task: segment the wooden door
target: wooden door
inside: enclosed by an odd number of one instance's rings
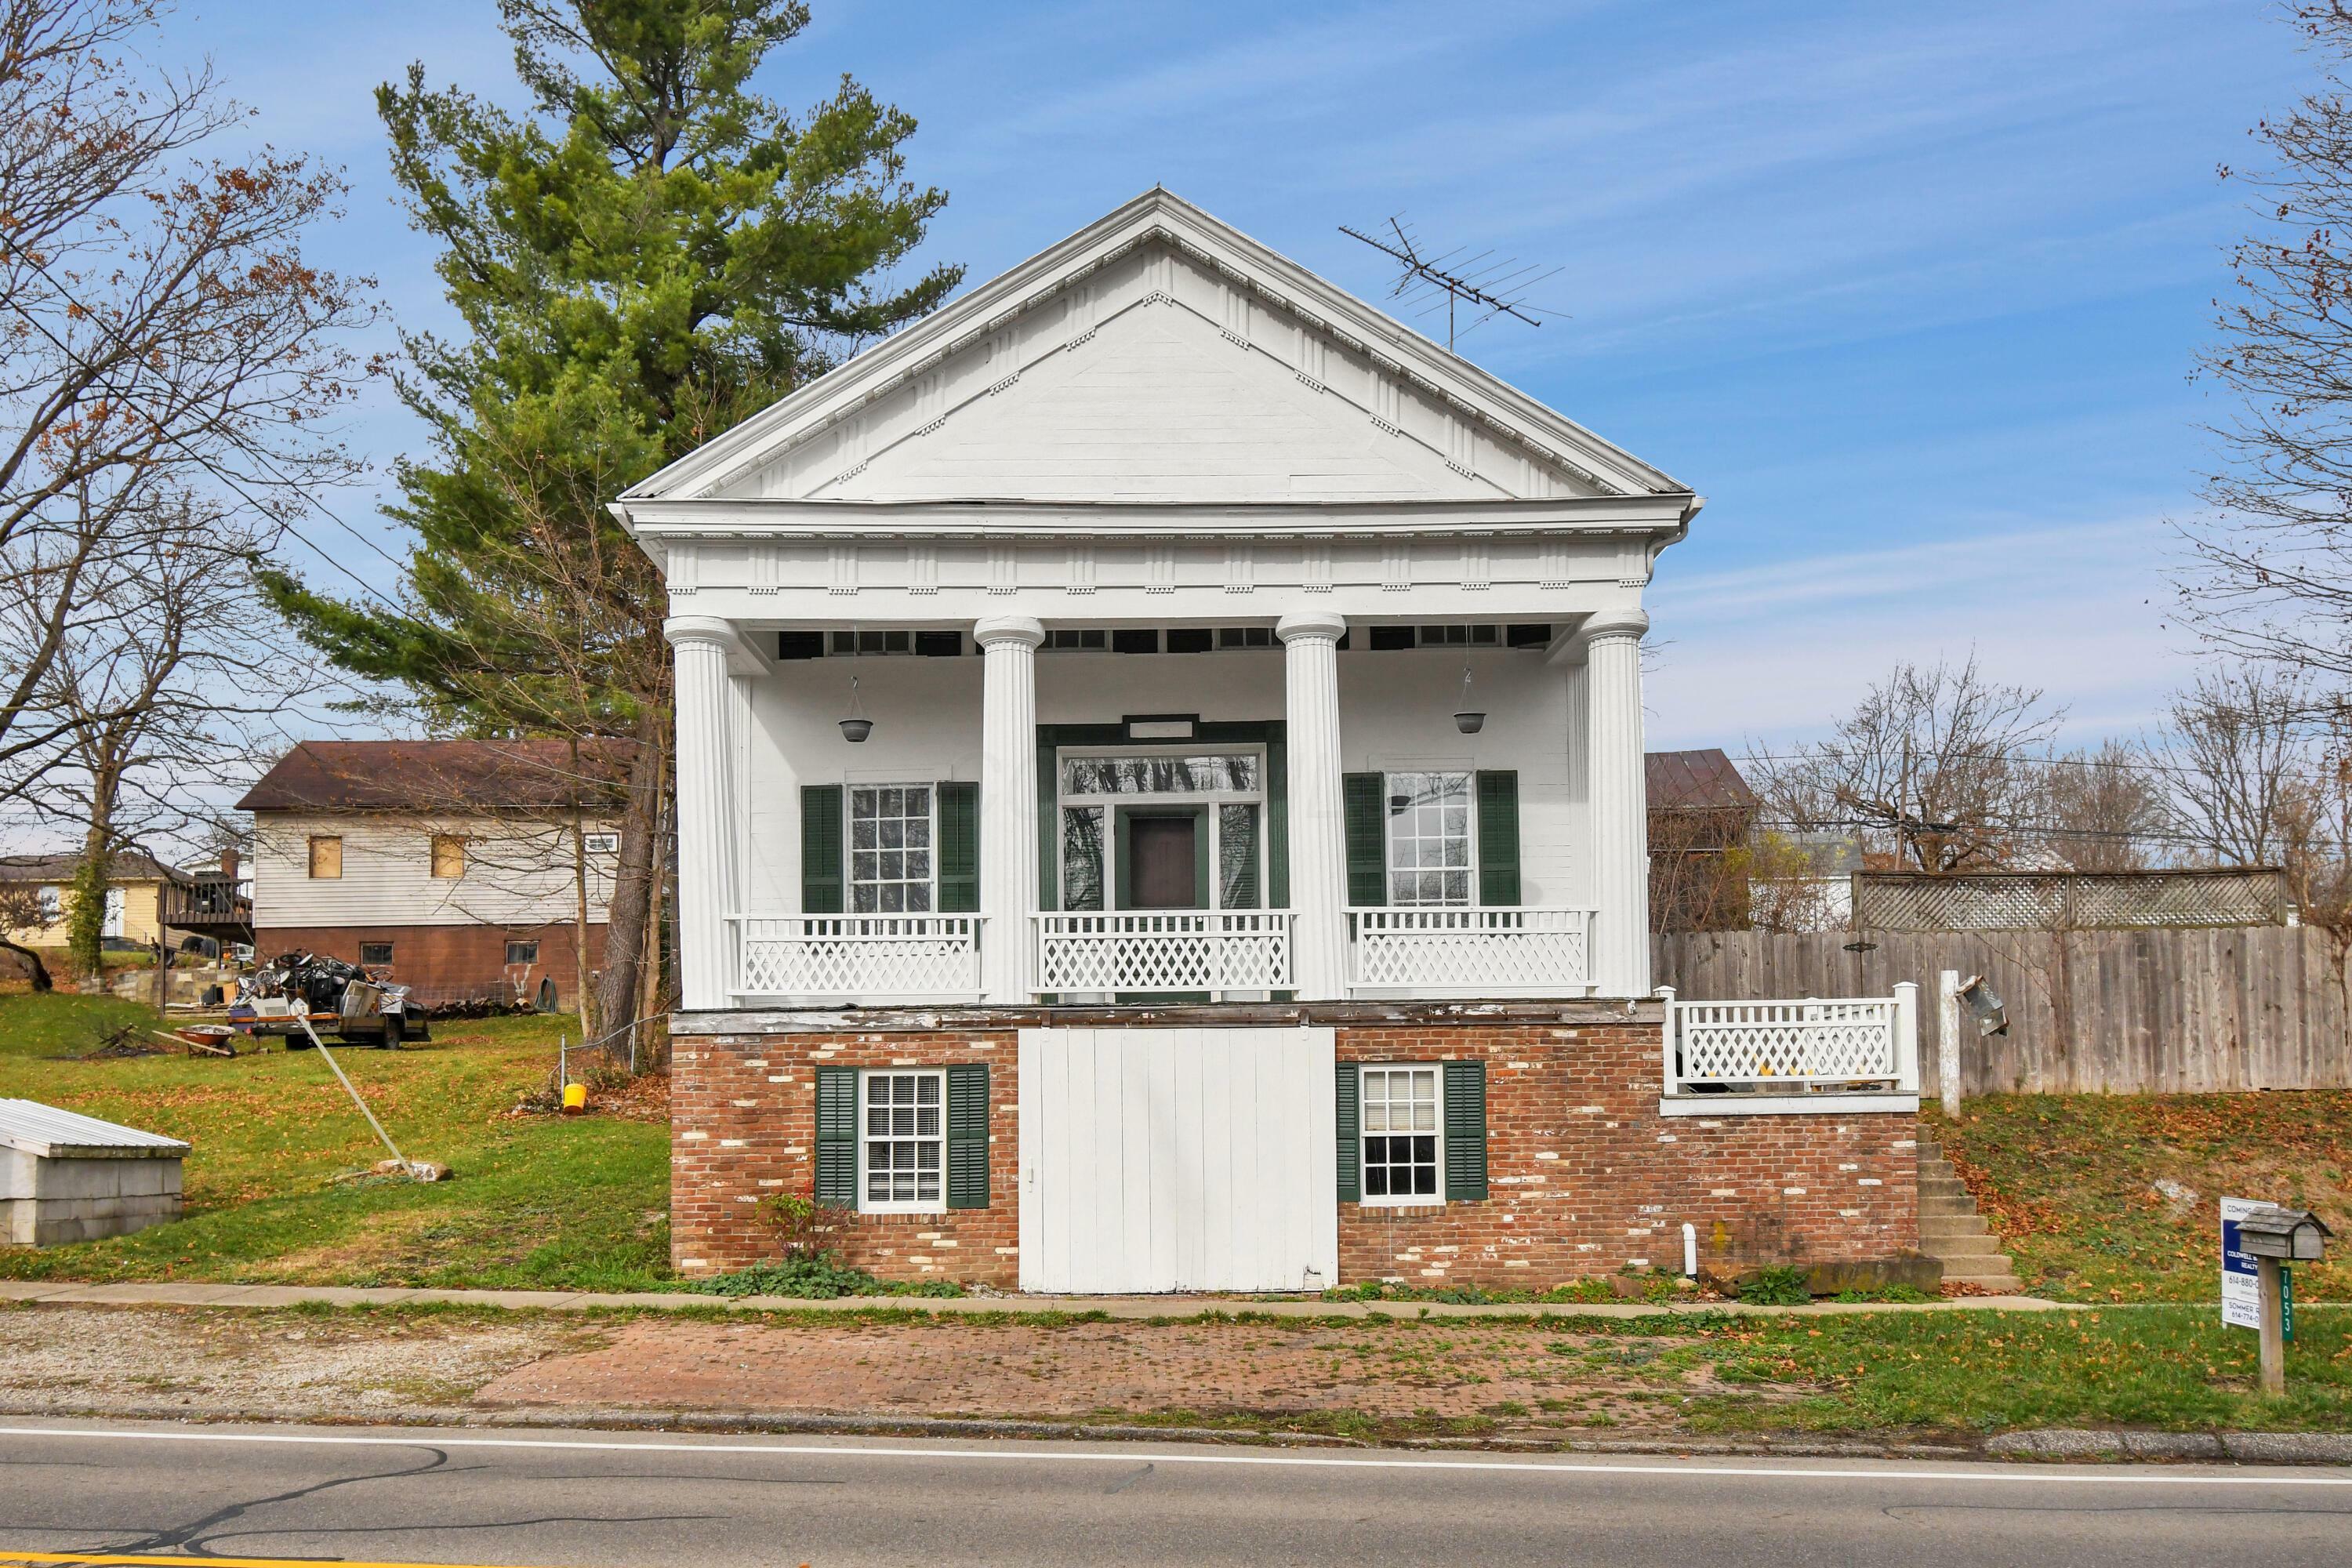
[[[1189,910],[1205,907],[1198,875],[1201,816],[1189,814],[1181,816],[1138,816],[1130,822],[1129,907],[1140,910]]]

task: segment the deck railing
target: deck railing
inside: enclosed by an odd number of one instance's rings
[[[1589,989],[1589,942],[1593,911],[1580,909],[1498,907],[1353,908],[1348,911],[1351,940],[1351,990],[1414,994],[1569,996]]]
[[[1034,988],[1048,994],[1160,994],[1205,993],[1216,1000],[1234,993],[1277,992],[1292,986],[1292,913],[1286,910],[1041,911],[1034,916]]]
[[[1779,1096],[1838,1091],[1917,1093],[1918,1080],[1916,985],[1906,981],[1888,997],[1725,1002],[1679,1000],[1664,987],[1664,1077],[1666,1095],[1728,1093]]]
[[[976,1000],[982,995],[981,945],[983,917],[973,914],[891,914],[866,915],[738,916],[729,921],[734,932],[736,993],[741,996],[866,1002]]]

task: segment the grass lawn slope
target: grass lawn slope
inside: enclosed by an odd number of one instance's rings
[[[667,1278],[667,1127],[653,1121],[501,1115],[552,1068],[558,1033],[578,1029],[572,1018],[526,1017],[453,1021],[435,1027],[436,1039],[393,1052],[344,1049],[335,1054],[404,1154],[448,1163],[455,1179],[436,1184],[333,1179],[383,1159],[383,1150],[317,1052],[268,1048],[233,1060],[163,1057],[79,1062],[107,1030],[126,1023],[153,1024],[152,1009],[108,997],[0,994],[0,1098],[28,1098],[189,1141],[184,1220],[125,1237],[47,1249],[0,1249],[0,1277],[619,1289],[658,1288]]]
[[[2295,1267],[2297,1300],[2352,1300],[2352,1091],[2292,1092],[2161,1096],[2002,1095],[1967,1100],[1958,1125],[1923,1111],[1922,1131],[1939,1138],[2032,1292],[2066,1300],[2218,1300],[2218,1199],[2226,1196],[2273,1201],[2315,1211],[2336,1233],[2330,1263]],[[2193,1200],[2168,1196],[2155,1186],[2162,1179],[2193,1191]]]

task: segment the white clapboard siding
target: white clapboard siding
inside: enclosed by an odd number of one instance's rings
[[[321,816],[259,811],[252,870],[255,925],[262,930],[320,926],[485,924],[520,928],[571,922],[577,912],[569,826],[487,818]],[[436,834],[456,834],[467,838],[467,874],[455,879],[432,877],[431,839]],[[342,875],[335,879],[309,877],[309,841],[312,835],[337,835],[342,838]],[[614,856],[591,854],[588,915],[593,924],[604,921]],[[591,823],[588,831],[615,831],[614,825]]]
[[[797,442],[730,493],[867,500],[1015,496],[1044,500],[1489,499],[1592,493],[1591,487],[1507,443],[1257,292],[1163,247],[1148,247],[1099,270],[1086,284],[1031,307],[867,409]]]
[[[1279,1029],[1024,1029],[1018,1037],[1021,1288],[1030,1291],[1083,1293],[1319,1289],[1338,1283],[1333,1031],[1327,1028]]]

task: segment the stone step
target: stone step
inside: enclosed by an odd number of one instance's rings
[[[1979,1215],[1972,1213],[1933,1215],[1923,1212],[1918,1222],[1922,1237],[1935,1237],[1987,1236],[1992,1234],[1986,1221]]]
[[[1990,1237],[1936,1237],[1923,1236],[1920,1239],[1921,1252],[1927,1256],[1945,1260],[1969,1259],[1979,1260],[1986,1265],[2010,1266],[2010,1261],[1997,1238]]]
[[[1942,1178],[1922,1177],[1917,1184],[1921,1196],[1948,1197],[1967,1201],[1973,1201],[1966,1185],[1957,1178]]]
[[[2023,1293],[2022,1282],[2014,1274],[1958,1274],[1948,1268],[1943,1277],[1944,1283],[1970,1285],[1990,1293],[2008,1295]]]
[[[1929,1215],[1970,1215],[1979,1213],[1973,1201],[1964,1196],[1934,1196],[1923,1194],[1919,1200],[1918,1212],[1924,1216]]]

